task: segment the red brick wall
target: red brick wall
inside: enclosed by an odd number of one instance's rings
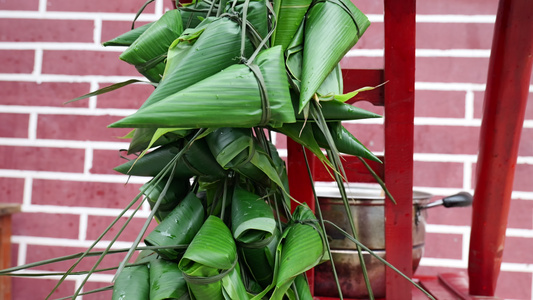
[[[62,105],[64,101],[109,84],[138,76],[132,67],[118,60],[121,49],[103,48],[100,43],[128,29],[135,12],[146,1],[142,0],[71,1],[61,0],[0,1],[0,202],[22,203],[23,212],[13,216],[13,264],[21,264],[81,251],[93,241],[112,219],[135,195],[144,179],[132,178],[125,186],[126,178],[110,170],[121,162],[118,150],[128,145],[118,138],[128,131],[105,128],[108,124],[137,108],[150,92],[150,87],[138,85],[69,105]],[[418,2],[414,186],[440,197],[462,190],[472,191],[485,83],[497,0],[422,0]],[[504,258],[497,294],[502,297],[516,299],[532,299],[533,263],[530,253],[533,244],[533,104],[527,110],[520,148]],[[466,271],[471,217],[471,210],[467,208],[449,209],[435,208],[430,211],[426,250],[417,274],[433,274],[444,271]],[[382,66],[383,30],[381,0],[357,0],[356,4],[374,21],[361,41],[342,63],[346,65],[371,68]],[[14,299],[42,299],[55,283],[44,279],[14,279]],[[349,124],[356,136],[376,152],[383,151],[382,123],[374,121]],[[143,207],[130,228],[119,241],[118,247],[127,247],[148,214],[148,207]],[[140,18],[140,23],[157,19],[169,5],[171,1],[156,0]],[[81,280],[75,277],[61,286],[55,297],[70,295]],[[101,286],[113,276],[107,272],[91,279],[88,289]],[[107,299],[109,294],[87,296],[83,299]],[[119,255],[107,259],[106,265],[117,264]],[[62,263],[51,266],[50,270],[60,270],[69,264]],[[285,143],[280,136],[278,146],[283,148]],[[90,266],[90,261],[79,268]]]

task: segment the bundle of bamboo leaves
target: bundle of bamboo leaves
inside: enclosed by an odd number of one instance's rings
[[[358,40],[370,24],[365,15],[348,0],[274,0],[273,4],[264,0],[198,0],[166,12],[159,20],[134,29],[104,44],[108,46],[127,46],[120,59],[132,65],[156,87],[137,112],[114,123],[109,126],[132,128],[129,152],[139,154],[138,158],[116,167],[115,171],[132,176],[146,176],[149,180],[124,211],[146,200],[152,209],[149,219],[118,269],[113,288],[113,299],[312,299],[305,276],[305,271],[330,258],[329,248],[321,220],[306,206],[290,196],[285,166],[270,138],[273,131],[286,135],[308,149],[332,170],[342,190],[342,166],[339,159],[340,152],[380,161],[342,125],[341,121],[380,117],[372,113],[344,103],[358,91],[344,95],[339,61]],[[139,80],[129,80],[74,99],[80,99],[110,91]],[[152,218],[159,224],[144,240],[146,246],[138,246]],[[69,275],[82,258],[93,254],[91,246],[63,276],[58,285]],[[129,261],[139,249],[143,249],[134,262]],[[112,253],[111,244],[100,256]],[[298,204],[291,213],[291,201]],[[98,271],[97,263],[88,275]]]

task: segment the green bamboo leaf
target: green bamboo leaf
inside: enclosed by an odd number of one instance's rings
[[[130,154],[142,151],[148,148],[165,145],[174,142],[191,134],[193,132],[190,130],[185,130],[181,129],[166,131],[170,129],[164,128],[161,129],[157,128],[137,128],[129,138],[131,138],[130,144],[128,150],[128,154]],[[158,138],[153,142],[154,137]]]
[[[345,102],[357,95],[358,93],[368,91],[373,90],[385,84],[386,82],[373,87],[369,86],[363,87],[351,92],[341,95],[339,94],[334,96],[335,99],[342,102]]]
[[[293,214],[294,221],[284,232],[281,240],[278,246],[278,251],[279,259],[276,272],[276,282],[274,291],[270,299],[276,300],[280,300],[290,287],[296,277],[306,271],[323,261],[326,252],[322,233],[317,221],[312,212],[306,205],[299,205]]]
[[[313,297],[310,291],[310,288],[306,277],[305,274],[301,274],[296,277],[294,281],[294,290],[297,295],[296,299],[301,300],[313,300]]]
[[[207,12],[209,11],[211,4],[204,1],[193,1],[190,3],[181,3],[179,9],[181,13],[181,17],[183,22],[183,28],[194,28],[198,26],[207,16]]]
[[[265,0],[253,0],[249,1],[245,6],[246,0],[238,0],[234,2],[230,1],[227,5],[227,11],[235,10],[240,16],[242,20],[243,16],[243,11],[246,6],[247,12],[247,21],[254,29],[258,33],[261,38],[266,38],[269,30],[268,8],[267,8]],[[230,8],[231,5],[234,8]]]
[[[144,300],[149,299],[150,288],[149,285],[149,271],[147,265],[142,265],[138,266],[126,267],[120,274],[117,278],[114,285],[113,292],[112,300],[121,300],[125,299],[132,300]]]
[[[168,51],[167,65],[162,79],[157,88],[149,97],[142,106],[143,108],[160,101],[210,76],[215,74],[228,67],[239,62],[240,55],[241,37],[240,35],[241,29],[238,23],[228,18],[208,18],[195,28],[185,30],[182,35],[171,44]],[[252,52],[252,44],[247,40],[245,54],[249,56]]]
[[[163,259],[155,259],[150,262],[150,300],[182,299],[189,299],[188,289],[182,273],[179,269],[177,263],[167,261]]]
[[[131,30],[121,35],[103,43],[103,46],[129,46],[145,31],[154,23],[152,22],[150,23],[149,23]]]
[[[92,92],[88,93],[84,95],[70,100],[64,103],[64,104],[68,104],[76,101],[103,94],[123,87],[134,83],[151,83],[144,81],[135,79],[131,79],[126,81],[110,85]]]
[[[370,24],[366,16],[349,1],[343,0],[330,0],[326,1],[320,1],[313,5],[309,10],[305,24],[303,60],[302,79],[299,111],[301,112],[318,89],[324,80],[338,64],[342,58],[356,43]]]
[[[260,52],[255,61],[264,79],[268,103],[264,104],[264,98],[260,93],[260,83],[256,74],[247,65],[233,65],[218,73],[180,91],[158,102],[145,107],[134,114],[108,126],[110,127],[167,127],[190,128],[237,127],[251,127],[260,125],[264,122],[273,127],[277,127],[285,123],[291,123],[295,121],[292,105],[290,99],[285,68],[282,58],[281,48],[277,46]]]
[[[274,129],[277,131],[289,137],[298,143],[304,146],[312,152],[321,161],[325,163],[328,161],[326,157],[323,153],[315,137],[310,123],[306,125],[304,122],[296,122],[298,123],[285,124],[281,127]]]
[[[283,50],[287,49],[301,24],[303,23],[304,17],[308,9],[312,2],[312,0],[276,0],[274,3],[274,9],[277,16],[278,17],[276,30],[272,37],[273,45],[281,45]]]
[[[197,299],[224,299],[224,284],[229,285],[222,280],[231,273],[236,271],[237,261],[237,257],[236,246],[230,231],[222,221],[217,217],[213,216],[209,216],[187,249],[179,263],[179,267],[182,271],[192,294]],[[232,294],[236,293],[242,296],[247,294],[241,281],[234,282],[232,279],[232,285],[225,291]],[[244,298],[238,297],[233,299],[248,299],[245,295]],[[238,276],[238,272],[232,276]]]
[[[324,101],[333,100],[335,95],[339,95],[343,93],[343,79],[340,64],[337,64],[335,68],[328,75],[317,90],[316,93],[320,101]]]
[[[378,162],[382,162],[377,157],[360,142],[339,122],[328,122],[328,127],[335,144],[338,151],[342,153],[353,155],[369,159]],[[317,126],[318,125],[313,124],[313,129],[314,135],[319,145],[324,148],[330,149],[329,143],[327,142],[326,138],[322,132]]]
[[[152,82],[159,82],[164,71],[165,65],[162,58],[166,55],[168,48],[173,41],[180,36],[183,31],[183,26],[179,10],[169,10],[164,15],[145,31],[120,55],[120,59],[136,66],[138,70]]]
[[[241,258],[250,272],[255,281],[263,287],[267,287],[272,282],[274,265],[275,251],[279,238],[276,222],[271,207],[267,204],[263,198],[240,187],[236,187],[233,194],[231,213],[232,221],[232,231],[241,253]]]
[[[221,178],[225,178],[226,171],[218,164],[206,145],[206,142],[203,138],[195,141],[179,160],[175,173],[175,177],[180,178],[189,178],[193,176],[200,176],[207,180]],[[149,176],[154,177],[181,151],[184,146],[181,139],[180,141],[163,146],[147,154],[137,161],[133,160],[127,162],[115,168],[116,171],[123,174],[135,176]]]
[[[152,246],[161,246],[182,245],[189,244],[202,225],[204,218],[204,209],[199,199],[191,191],[172,211],[145,239],[145,244]],[[170,260],[176,260],[184,252],[180,249],[163,248],[155,251],[163,257]]]
[[[152,137],[146,146],[146,147],[141,153],[138,157],[137,160],[143,157],[156,143],[157,142],[161,143],[161,142],[166,144],[165,142],[169,143],[170,142],[168,138],[162,138],[167,134],[176,132],[179,134],[183,134],[177,138],[177,139],[185,137],[186,134],[191,132],[188,130],[181,130],[178,128],[157,128],[153,133]],[[151,131],[153,129],[147,129]],[[147,133],[149,132],[144,132]]]
[[[190,186],[188,178],[173,178],[171,185],[160,201],[159,207],[156,213],[156,220],[163,220],[178,204],[189,192]],[[166,184],[165,180],[155,183],[151,181],[143,185],[140,189],[146,197],[152,209],[159,198]]]

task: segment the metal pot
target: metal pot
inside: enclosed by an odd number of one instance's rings
[[[373,186],[354,184],[348,184],[346,189],[352,215],[360,242],[382,258],[386,258],[385,247],[384,202],[385,198],[382,190]],[[345,297],[354,298],[367,298],[368,296],[355,244],[348,239],[332,226],[326,225],[326,230],[342,291]],[[413,244],[413,273],[418,266],[423,254],[426,228],[427,208],[442,205],[449,207],[470,205],[473,197],[466,193],[462,193],[448,197],[430,204],[429,202],[432,195],[421,191],[414,191],[413,196],[413,224],[412,228]],[[342,200],[337,188],[317,187],[317,191],[323,218],[334,223],[347,232],[351,231]],[[362,251],[374,295],[378,298],[385,296],[385,266],[368,252]],[[316,267],[314,289],[316,295],[338,296],[337,287],[331,269],[331,262],[326,262]]]

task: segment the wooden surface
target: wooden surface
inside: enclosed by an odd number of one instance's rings
[[[12,231],[11,224],[11,214],[18,212],[20,212],[20,205],[16,204],[8,204],[0,203],[0,269],[3,269],[11,267],[11,235]],[[11,278],[6,276],[0,276],[0,300],[7,300],[11,299]]]

